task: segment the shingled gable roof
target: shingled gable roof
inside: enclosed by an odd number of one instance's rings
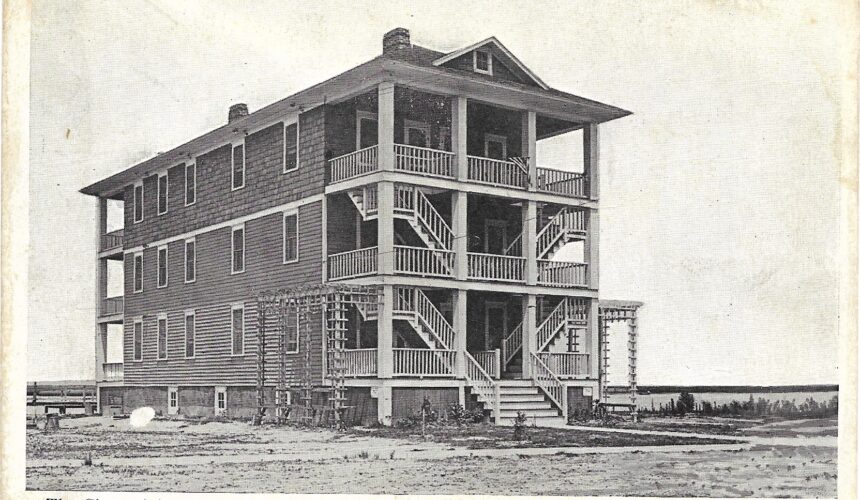
[[[397,69],[391,63],[403,63],[407,66],[440,72],[478,84],[490,82],[497,86],[555,98],[589,108],[600,115],[595,122],[603,122],[629,115],[630,111],[544,86],[540,87],[511,81],[497,81],[481,75],[435,63],[448,57],[455,58],[485,44],[492,42],[498,46],[500,51],[508,51],[492,36],[488,39],[450,53],[440,52],[413,44],[406,48],[391,50],[325,81],[264,107],[232,123],[225,124],[170,150],[143,161],[81,189],[81,193],[95,196],[120,197],[122,187],[157,170],[177,165],[192,158],[200,152],[230,143],[243,130],[253,130],[286,113],[309,110],[326,103],[339,94],[347,93],[359,82],[372,82]],[[512,57],[511,64],[520,62]]]
[[[433,66],[442,66],[451,61],[463,55],[490,44],[494,45],[503,56],[504,61],[508,67],[516,72],[521,73],[519,76],[530,80],[545,91],[551,88],[527,67],[509,50],[495,37],[491,37],[468,46],[449,53],[433,61]]]

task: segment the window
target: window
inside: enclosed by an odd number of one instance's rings
[[[168,250],[167,246],[160,246],[157,251],[157,287],[160,288],[166,287],[168,283]]]
[[[185,269],[185,282],[190,283],[196,281],[196,240],[193,238],[185,241],[185,251],[184,255]]]
[[[167,213],[168,209],[168,178],[166,174],[158,175],[157,182],[157,190],[158,210],[158,214],[161,215]]]
[[[193,310],[185,311],[185,357],[190,358],[194,357],[195,349],[195,314]]]
[[[240,304],[231,307],[232,329],[232,355],[239,355],[244,354],[244,306]]]
[[[142,318],[135,320],[133,324],[133,360],[138,361],[142,360],[142,348],[143,326]]]
[[[297,213],[285,214],[283,221],[284,240],[283,245],[283,255],[284,263],[294,262],[298,260],[298,238]]]
[[[134,210],[133,219],[134,223],[142,222],[143,218],[143,183],[139,183],[134,185],[133,193],[133,212]]]
[[[473,52],[473,65],[475,72],[492,75],[492,65],[493,61],[491,52],[486,51],[477,50]]]
[[[357,111],[356,134],[356,149],[362,149],[378,144],[378,128],[377,115],[373,113]]]
[[[133,259],[133,291],[136,293],[143,291],[143,252],[139,252],[134,254]]]
[[[245,266],[245,251],[244,226],[239,226],[232,229],[231,247],[232,253],[232,274],[244,272]]]
[[[299,314],[296,312],[296,320],[294,324],[291,322],[287,322],[286,335],[286,351],[290,353],[297,353],[299,349],[299,337],[300,331]]]
[[[216,415],[221,415],[225,413],[226,407],[226,387],[215,387],[215,411]]]
[[[157,318],[157,353],[158,359],[163,359],[167,358],[167,339],[168,331],[167,318],[166,314],[159,314]]]
[[[485,134],[484,149],[484,156],[488,158],[503,160],[507,160],[507,138],[504,136],[492,134]]]
[[[298,134],[298,128],[297,124],[292,124],[285,127],[284,146],[284,156],[285,160],[284,167],[284,172],[288,172],[298,168],[298,156],[297,152]]]
[[[178,414],[178,387],[168,387],[168,414]]]
[[[245,157],[244,144],[234,145],[232,152],[232,189],[235,190],[244,187],[245,181]]]
[[[430,128],[429,124],[407,120],[406,119],[404,129],[404,141],[408,146],[429,147],[430,135]]]
[[[185,166],[185,204],[186,206],[194,204],[196,201],[196,163],[187,163]]]

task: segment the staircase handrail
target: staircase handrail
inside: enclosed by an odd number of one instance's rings
[[[558,376],[543,362],[535,352],[531,353],[533,366],[533,371],[532,378],[541,389],[557,406],[566,415],[567,412],[564,404],[565,400],[565,388]]]
[[[433,335],[442,345],[444,349],[450,349],[453,344],[455,333],[453,327],[424,293],[419,289],[415,289],[415,303],[414,301],[415,312],[419,319],[426,325]]]
[[[442,246],[444,250],[452,250],[453,231],[426,196],[421,190],[416,189],[415,214],[419,221],[421,221],[433,238]]]
[[[563,206],[547,223],[536,236],[537,258],[543,258],[555,242],[564,232],[565,227],[564,218],[568,212],[568,208]]]
[[[496,383],[474,358],[470,353],[464,352],[466,362],[465,371],[466,380],[469,386],[472,387],[476,394],[491,402],[494,417],[497,423],[500,421],[500,401],[498,387]]]
[[[554,337],[559,328],[567,321],[567,298],[561,300],[556,307],[538,327],[536,333],[538,351],[544,350],[549,343]]]
[[[509,334],[502,339],[502,351],[504,354],[503,364],[506,366],[513,358],[516,353],[522,348],[522,342],[523,322],[520,322]]]
[[[510,255],[512,251],[516,249],[518,246],[521,247],[522,237],[522,231],[516,238],[515,237],[512,241],[503,251],[503,255]],[[520,247],[520,254],[522,254],[522,250]]]

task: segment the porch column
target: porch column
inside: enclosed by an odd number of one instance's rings
[[[377,356],[378,378],[383,379],[391,379],[393,370],[393,321],[394,291],[392,285],[383,285],[382,290],[382,297],[383,303],[378,309],[377,334]]]
[[[390,275],[394,273],[394,219],[393,215],[394,199],[394,184],[389,181],[384,181],[377,184],[378,207],[377,228],[378,273],[381,275]]]
[[[590,199],[595,200],[599,199],[599,144],[598,125],[593,123],[589,123],[583,129],[584,172],[589,188],[588,195]]]
[[[378,152],[377,150],[379,170],[384,171],[390,171],[394,170],[394,116],[395,112],[394,95],[394,89],[395,87],[393,82],[381,82],[378,87]],[[380,200],[380,209],[382,200]]]
[[[107,326],[99,323],[102,307],[102,302],[107,294],[107,265],[106,260],[98,257],[101,247],[102,235],[106,234],[107,220],[107,199],[99,197],[97,203],[95,220],[96,234],[96,276],[95,299],[95,325],[96,329],[95,342],[95,381],[104,380],[103,364],[106,358],[106,335]]]
[[[522,352],[522,362],[523,378],[531,378],[532,370],[531,368],[532,364],[531,353],[537,352],[537,317],[536,296],[533,294],[528,294],[523,299],[523,329]]]
[[[522,116],[521,134],[522,138],[521,156],[526,157],[528,162],[528,191],[535,191],[537,187],[537,169],[536,146],[536,113],[532,111],[523,111]]]
[[[468,208],[468,193],[461,191],[456,191],[452,193],[452,230],[454,237],[453,246],[455,262],[454,277],[459,280],[466,280],[468,277],[468,224],[467,216]]]
[[[537,232],[537,202],[530,200],[524,203],[522,214],[523,219],[522,224],[523,229],[522,252],[525,262],[525,276],[527,285],[535,285],[537,281],[537,256],[536,252]]]
[[[462,96],[456,96],[451,99],[451,139],[452,149],[455,155],[455,176],[457,180],[464,181],[468,179],[467,138],[467,99]]]
[[[598,210],[593,208],[587,210],[586,214],[587,218],[587,233],[585,243],[585,260],[587,264],[586,283],[589,289],[597,290],[599,286],[599,221]]]
[[[465,354],[467,350],[467,291],[459,289],[454,290],[453,305],[453,326],[455,333],[455,345],[457,360],[457,378],[465,378],[466,368],[466,361]]]
[[[377,388],[377,415],[378,421],[384,425],[388,426],[392,426],[392,387],[388,385],[383,385],[378,387]]]
[[[600,358],[601,354],[600,343],[600,332],[599,301],[597,298],[590,299],[588,321],[586,336],[586,351],[589,355],[589,367],[590,369],[589,378],[594,379],[601,380],[600,371],[601,365]]]

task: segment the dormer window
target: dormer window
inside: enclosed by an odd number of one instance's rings
[[[473,52],[473,64],[475,72],[492,75],[492,55],[489,51],[477,50]]]

